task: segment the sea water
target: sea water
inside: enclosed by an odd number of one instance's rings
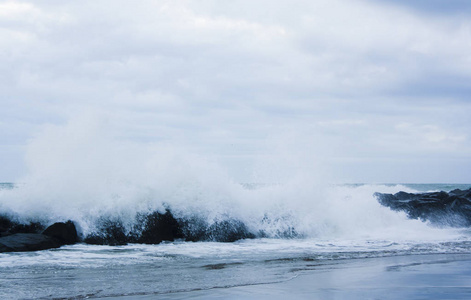
[[[132,295],[160,295],[178,292],[282,282],[289,280],[310,267],[342,263],[352,259],[424,254],[471,254],[471,231],[467,229],[437,227],[418,220],[409,220],[404,213],[381,206],[373,196],[374,192],[394,193],[400,191],[419,192],[470,188],[471,185],[408,185],[386,184],[327,185],[321,188],[317,185],[305,186],[297,184],[232,184],[209,186],[201,182],[187,182],[169,193],[147,188],[143,191],[126,185],[108,192],[100,190],[87,194],[93,199],[82,199],[68,192],[25,184],[2,184],[0,192],[0,208],[2,212],[18,216],[24,220],[39,220],[43,222],[52,222],[72,219],[77,225],[82,236],[94,230],[94,222],[103,215],[114,215],[127,223],[132,223],[132,215],[139,211],[162,209],[163,201],[179,217],[189,214],[202,216],[209,222],[226,218],[235,218],[242,221],[253,232],[264,231],[264,238],[242,240],[231,243],[174,241],[153,245],[102,246],[79,244],[44,251],[0,254],[0,298],[5,299],[71,298],[87,298]],[[88,195],[79,191],[80,196]]]

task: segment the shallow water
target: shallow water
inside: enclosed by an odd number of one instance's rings
[[[223,289],[216,289],[158,295],[149,295],[126,297],[117,297],[116,299],[169,299],[269,299],[350,299],[354,300],[375,299],[469,299],[471,294],[471,254],[435,254],[433,255],[415,255],[346,260],[315,266],[300,272],[295,278],[279,283],[245,286]]]
[[[286,281],[296,277],[306,271],[327,268],[358,259],[437,253],[469,253],[471,242],[463,236],[452,241],[394,242],[387,241],[309,240],[283,240],[265,239],[240,241],[235,243],[180,242],[157,245],[95,246],[79,244],[52,250],[24,253],[8,253],[0,254],[0,298],[16,299],[102,297],[131,295],[152,295],[260,284]]]

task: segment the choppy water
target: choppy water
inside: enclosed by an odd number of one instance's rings
[[[163,294],[173,292],[257,284],[284,281],[297,276],[298,272],[350,259],[402,255],[441,253],[469,253],[471,242],[465,237],[458,237],[453,240],[443,241],[405,242],[377,241],[357,241],[281,240],[247,240],[229,244],[204,242],[194,243],[173,243],[157,245],[131,245],[118,247],[81,245],[67,246],[60,249],[27,253],[0,254],[0,295],[3,299],[20,298],[34,299],[57,297],[98,297],[128,295]]]

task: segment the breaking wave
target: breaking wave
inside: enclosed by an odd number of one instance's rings
[[[67,127],[50,127],[30,143],[26,159],[29,169],[29,174],[13,187],[0,189],[0,214],[21,223],[36,222],[46,225],[59,221],[74,220],[83,238],[106,239],[106,235],[121,234],[129,241],[138,241],[152,223],[158,227],[161,222],[177,222],[179,233],[175,236],[193,240],[231,241],[240,238],[258,237],[279,238],[369,238],[374,239],[433,238],[450,235],[456,231],[434,228],[420,221],[408,219],[405,213],[393,211],[380,205],[373,195],[375,192],[394,193],[400,191],[415,192],[414,188],[398,185],[332,185],[322,181],[322,171],[300,163],[295,170],[278,166],[278,174],[264,172],[274,176],[256,177],[268,183],[246,184],[233,180],[217,162],[167,145],[142,145],[119,143],[96,130],[83,129],[81,124],[72,124]],[[165,214],[170,214],[169,221],[165,221]]]

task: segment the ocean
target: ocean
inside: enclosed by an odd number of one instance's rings
[[[381,267],[383,279],[397,265],[417,268],[402,276],[408,276],[431,265],[435,262],[449,261],[447,272],[459,271],[459,265],[469,265],[471,250],[471,230],[467,228],[451,228],[408,218],[404,212],[394,211],[379,204],[373,193],[395,193],[401,191],[413,193],[471,188],[471,184],[346,184],[342,185],[270,184],[244,184],[232,183],[208,187],[197,182],[187,183],[172,190],[163,191],[123,184],[120,188],[90,192],[77,190],[62,191],[51,187],[4,183],[0,184],[0,213],[15,217],[20,221],[38,221],[48,224],[58,221],[73,220],[82,238],[97,231],[104,218],[119,221],[125,229],[133,228],[138,213],[151,210],[163,211],[170,207],[175,217],[204,221],[207,226],[225,220],[236,220],[243,223],[246,229],[257,234],[252,238],[230,242],[200,241],[194,242],[179,240],[153,245],[130,243],[126,245],[91,245],[82,243],[49,250],[32,252],[0,253],[0,299],[83,299],[88,298],[197,299],[243,299],[252,298],[281,299],[291,296],[301,299],[342,299],[353,292],[347,273],[360,279]],[[405,293],[390,287],[386,296],[380,297],[371,278],[365,278],[376,298],[397,299],[405,295],[409,298],[423,299],[432,298],[433,293]],[[470,294],[471,287],[456,281],[445,288],[456,287],[450,295],[454,298]],[[443,277],[452,278],[445,274],[431,279],[438,287]],[[351,299],[364,299],[366,295],[356,290]],[[354,275],[352,270],[369,270]],[[282,289],[269,297],[277,288]]]

